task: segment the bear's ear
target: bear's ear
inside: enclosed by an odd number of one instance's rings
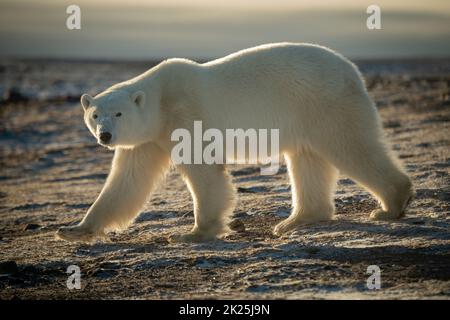
[[[91,106],[93,102],[93,98],[89,95],[87,94],[83,94],[81,97],[80,101],[83,108],[85,110]]]
[[[142,91],[136,91],[138,92],[134,92],[131,96],[131,99],[133,103],[142,108],[145,104],[145,93]]]

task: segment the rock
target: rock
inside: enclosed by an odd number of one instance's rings
[[[337,182],[341,185],[354,185],[354,182],[351,180],[347,178],[345,179],[341,179]]]
[[[401,123],[399,121],[393,120],[389,120],[383,123],[383,124],[385,128],[397,128],[401,127]]]
[[[276,212],[275,211],[274,215],[281,218],[285,218],[289,216],[291,212],[291,210],[287,208],[283,207],[279,207],[281,208],[278,208]]]
[[[29,224],[28,224],[24,227],[24,231],[33,230],[35,230],[41,228],[41,226],[39,224],[31,223]]]
[[[240,220],[234,220],[230,222],[229,226],[231,230],[238,232],[244,232],[246,229],[244,223]]]
[[[431,143],[425,142],[423,143],[416,144],[417,147],[423,148],[427,148],[431,147]]]
[[[243,211],[241,211],[234,214],[235,219],[236,218],[247,218],[248,216],[247,212]]]
[[[99,266],[101,269],[110,270],[120,269],[120,262],[116,261],[106,261],[101,263],[100,264]]]
[[[305,250],[308,254],[312,255],[317,254],[320,250],[319,248],[315,247],[307,247],[309,248],[305,248]]]
[[[247,188],[243,187],[238,187],[237,191],[240,193],[255,193],[264,192],[268,192],[269,190],[267,187],[263,186],[257,186],[255,187],[251,187]]]
[[[257,167],[247,167],[249,168],[245,168],[238,170],[232,171],[231,174],[233,177],[237,177],[241,176],[250,175],[258,173],[260,169]]]
[[[65,98],[66,101],[69,102],[79,102],[80,98],[79,96],[75,95],[67,95]]]
[[[90,275],[95,277],[104,279],[113,277],[117,275],[118,273],[118,271],[111,269],[98,268],[88,273]]]
[[[28,97],[24,96],[20,91],[18,88],[12,88],[10,89],[4,93],[3,100],[10,103],[25,102],[29,101]]]
[[[160,200],[156,199],[152,201],[152,204],[155,205],[163,205],[167,204],[167,201],[163,200]]]
[[[262,284],[264,285],[252,285],[246,288],[246,291],[249,292],[254,292],[258,293],[270,291],[271,287],[267,285]]]
[[[10,260],[12,261],[8,261],[0,262],[0,274],[4,275],[5,274],[14,274],[18,271],[18,267],[16,263],[17,262]]]
[[[38,268],[32,265],[29,265],[25,266],[22,270],[23,273],[30,274],[37,274],[41,272],[42,271]]]
[[[166,237],[160,236],[161,237],[157,237],[153,239],[153,243],[165,245],[169,243],[169,242]]]
[[[437,197],[439,200],[447,202],[450,201],[450,192],[443,191],[445,192],[439,192],[437,195]]]

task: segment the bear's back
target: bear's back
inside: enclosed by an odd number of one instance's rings
[[[318,83],[322,86],[332,85],[336,89],[343,89],[335,87],[345,79],[359,82],[361,77],[356,67],[346,58],[330,49],[318,45],[302,43],[273,43],[259,46],[239,51],[218,59],[205,63],[201,65],[210,81],[228,81],[231,86],[239,86],[249,82],[264,82],[275,83],[298,82],[307,79],[311,83]]]

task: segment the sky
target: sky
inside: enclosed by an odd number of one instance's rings
[[[370,0],[317,0],[313,1],[299,0],[230,0],[224,1],[202,0],[51,0],[0,0],[0,57],[24,58],[95,59],[107,59],[142,60],[178,57],[204,59],[222,56],[237,50],[265,43],[285,41],[318,43],[336,50],[352,58],[450,57],[450,0]],[[66,25],[66,7],[72,4],[80,5],[81,11],[81,30],[67,30]],[[375,4],[381,8],[381,30],[368,30],[366,26],[367,6]]]

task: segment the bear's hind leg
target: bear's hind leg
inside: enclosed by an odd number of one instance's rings
[[[182,165],[178,166],[188,186],[192,196],[194,204],[194,212],[195,224],[190,233],[179,235],[173,235],[170,240],[176,242],[201,242],[214,240],[219,236],[223,235],[229,232],[228,226],[229,218],[233,211],[235,203],[235,193],[229,177],[223,165],[197,165]]]
[[[333,197],[338,174],[337,169],[324,159],[311,152],[305,152],[286,156],[291,184],[293,209],[291,214],[288,218],[277,225],[274,230],[274,234],[279,235],[294,230],[302,224],[328,220],[332,219],[334,211],[334,202]]]
[[[352,144],[348,150],[340,150],[339,155],[334,163],[339,170],[362,185],[380,201],[382,209],[374,210],[369,217],[374,220],[388,220],[397,219],[403,216],[406,207],[412,198],[413,194],[412,185],[409,177],[403,171],[400,165],[395,162],[395,161],[380,141],[368,141]]]

